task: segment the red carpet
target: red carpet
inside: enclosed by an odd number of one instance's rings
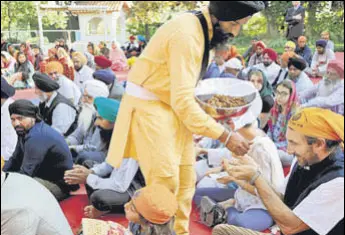
[[[74,233],[76,233],[80,227],[81,221],[83,217],[83,211],[84,207],[88,205],[88,200],[86,195],[78,195],[70,198],[61,203],[61,206],[71,226]],[[197,212],[198,211],[194,210],[191,216],[191,235],[210,235],[212,230],[202,225],[197,222],[199,217]],[[123,225],[127,227],[128,223],[124,216],[125,215],[109,215],[102,217],[102,220],[110,221],[114,221]]]

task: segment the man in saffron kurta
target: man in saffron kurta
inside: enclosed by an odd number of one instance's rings
[[[195,89],[202,65],[205,43],[203,29],[197,17],[190,12],[179,16],[166,23],[157,31],[129,74],[126,93],[123,98],[108,155],[107,162],[116,167],[120,167],[123,157],[131,157],[138,161],[145,178],[147,186],[156,183],[164,185],[177,194],[179,209],[176,215],[175,231],[177,235],[189,235],[189,220],[195,188],[196,176],[193,167],[195,160],[193,134],[203,135],[215,139],[219,139],[225,144],[230,132],[206,114],[202,110],[196,102],[194,96]],[[213,0],[209,8],[202,11],[208,26],[208,35],[212,45],[222,42],[228,39],[231,35],[236,36],[240,29],[241,25],[246,23],[253,14],[265,8],[262,1],[251,2],[235,1],[218,2]],[[249,150],[248,144],[237,133],[233,133],[227,145],[233,152],[241,155]]]

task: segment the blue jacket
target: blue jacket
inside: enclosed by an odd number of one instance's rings
[[[61,187],[64,191],[69,192],[70,187],[65,184],[64,179],[64,172],[73,168],[73,162],[71,153],[67,144],[62,135],[43,122],[39,122],[33,126],[25,137],[19,137],[15,152],[10,160],[5,164],[4,171],[20,173],[34,178],[35,177],[49,181]]]
[[[306,45],[303,49],[298,47],[297,47],[295,51],[296,53],[297,54],[304,58],[304,60],[309,64],[307,65],[311,66],[313,54],[311,49]]]

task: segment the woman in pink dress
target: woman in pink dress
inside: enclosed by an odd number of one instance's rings
[[[111,68],[114,72],[125,71],[129,69],[127,62],[127,58],[126,58],[125,54],[122,49],[118,47],[117,43],[114,41],[113,40],[110,51],[109,58],[112,62],[112,64]]]

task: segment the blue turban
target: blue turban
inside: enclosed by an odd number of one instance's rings
[[[93,74],[94,79],[104,82],[106,85],[110,85],[114,83],[116,79],[116,77],[113,71],[109,69],[103,69],[95,72]]]
[[[316,42],[316,46],[320,46],[321,47],[326,48],[328,42],[325,40],[321,39],[317,41]]]
[[[114,123],[116,120],[120,105],[120,102],[116,100],[102,97],[97,97],[94,102],[94,104],[100,117],[112,123]]]
[[[144,36],[142,35],[138,35],[137,38],[140,42],[146,42],[146,40]]]

